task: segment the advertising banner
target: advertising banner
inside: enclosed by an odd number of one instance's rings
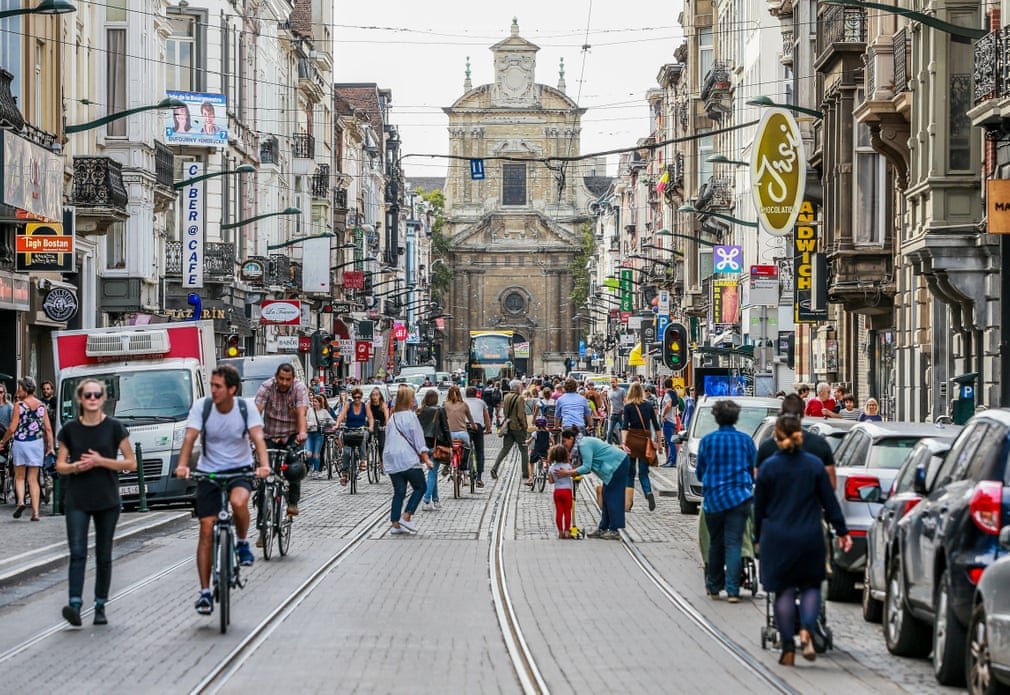
[[[14,134],[9,130],[0,130],[0,160],[3,176],[0,198],[5,204],[45,220],[56,222],[62,219],[63,201],[63,157]]]
[[[718,245],[713,247],[713,272],[719,274],[737,274],[743,271],[743,253],[742,246],[730,245]]]
[[[181,101],[185,105],[174,107],[171,111],[165,126],[166,143],[170,145],[179,145],[213,147],[226,147],[228,143],[228,125],[226,103],[226,99],[222,94],[167,91],[167,97]]]
[[[627,312],[633,310],[633,288],[632,269],[622,269],[620,272],[621,306],[621,310]]]
[[[182,237],[183,246],[182,261],[182,288],[203,288],[204,263],[204,180],[186,185],[183,190]],[[185,166],[184,179],[191,179],[203,175],[203,164],[199,162],[190,162]]]
[[[345,289],[364,290],[364,271],[344,271],[342,275],[342,280],[343,288]]]
[[[517,359],[530,358],[530,346],[529,342],[520,342],[514,344],[513,347],[514,357]]]
[[[366,362],[370,360],[371,356],[372,344],[371,340],[357,340],[355,343],[355,361],[360,362]]]
[[[794,237],[794,323],[814,323],[828,319],[826,307],[815,310],[813,304],[815,275],[819,284],[826,284],[826,273],[814,273],[817,262],[817,228],[813,203],[804,200],[801,207]],[[820,289],[820,296],[826,296],[826,286]]]
[[[739,288],[736,280],[714,280],[712,284],[712,322],[717,326],[725,326],[736,324],[739,320]]]
[[[34,271],[74,272],[74,236],[72,230],[67,234],[63,224],[34,222],[25,224],[24,229],[18,229],[16,236],[16,245],[15,270],[19,272]]]
[[[263,300],[260,305],[260,320],[261,324],[279,325],[290,325],[297,326],[301,324],[301,319],[302,315],[301,304],[300,300]]]
[[[315,239],[306,239],[303,243],[302,291],[306,293],[330,294],[331,288],[329,263],[330,255],[330,238],[317,238]]]
[[[780,108],[766,108],[763,112],[755,137],[750,167],[751,187],[760,226],[771,235],[784,236],[793,230],[805,192],[806,158],[799,126],[791,112]]]

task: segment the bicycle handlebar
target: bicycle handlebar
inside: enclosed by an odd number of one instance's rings
[[[197,481],[206,480],[216,483],[228,482],[233,480],[244,479],[252,480],[255,476],[254,470],[250,469],[249,470],[226,472],[206,472],[194,470],[190,472],[190,479]]]

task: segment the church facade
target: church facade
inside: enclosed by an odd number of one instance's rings
[[[597,196],[586,185],[587,162],[548,159],[579,156],[582,109],[566,94],[562,65],[557,88],[535,82],[537,46],[519,36],[518,24],[514,19],[509,37],[491,47],[494,63],[495,83],[471,87],[468,65],[465,92],[452,106],[444,109],[449,119],[449,153],[462,159],[450,160],[445,187],[445,233],[451,242],[453,279],[450,295],[449,347],[446,356],[452,369],[466,366],[471,329],[512,329],[517,342],[529,342],[529,360],[516,360],[516,374],[563,373],[565,357],[578,356],[579,325],[572,322],[580,307],[571,306],[572,266],[585,225],[592,221],[586,207]],[[483,159],[484,179],[472,179],[468,159]]]

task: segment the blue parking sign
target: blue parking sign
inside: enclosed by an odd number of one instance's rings
[[[669,316],[665,314],[658,314],[656,318],[656,336],[660,337],[664,335],[666,327],[669,324],[670,320]]]
[[[470,171],[472,180],[481,180],[485,179],[484,159],[470,159]]]
[[[578,353],[580,358],[584,358],[586,355],[586,344],[585,340],[580,340],[578,346]]]

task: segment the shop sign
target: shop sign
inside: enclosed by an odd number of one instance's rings
[[[5,204],[49,221],[62,220],[64,162],[62,157],[44,148],[14,134],[9,130],[0,130],[0,160],[2,164],[3,181],[0,193]]]
[[[183,270],[181,287],[186,288],[203,288],[204,273],[204,181],[199,181],[185,186],[183,190],[183,245],[182,262]],[[203,164],[199,162],[192,162],[186,165],[184,175],[187,180],[203,175]]]
[[[302,316],[301,303],[299,300],[263,300],[260,305],[260,321],[262,324],[285,325],[300,325]]]
[[[797,219],[805,190],[806,168],[806,158],[799,126],[791,112],[781,108],[769,108],[764,111],[756,133],[750,166],[751,186],[759,223],[764,230],[773,236],[784,236],[792,231]]]
[[[620,271],[621,301],[621,310],[625,312],[630,312],[633,308],[633,285],[632,270],[625,268]]]
[[[357,340],[354,345],[355,359],[358,362],[367,362],[371,357],[371,353],[372,345],[371,340]]]
[[[393,333],[395,340],[405,340],[407,337],[407,333],[408,333],[406,325],[400,322],[394,323]]]
[[[826,273],[815,273],[815,269],[818,264],[817,243],[817,228],[813,204],[806,200],[802,204],[794,236],[794,247],[793,251],[794,263],[794,323],[814,323],[828,319],[826,308],[814,310],[815,282],[819,285],[826,285]],[[823,293],[818,296],[826,296],[826,287],[820,287]]]
[[[344,289],[364,290],[364,271],[344,271],[342,276],[343,280],[342,284]]]
[[[418,332],[408,332],[405,343],[409,345],[416,345],[420,343],[420,338]]]
[[[240,274],[240,278],[248,282],[253,282],[257,283],[262,282],[265,274],[265,270],[263,262],[256,260],[249,260],[242,264]]]
[[[71,320],[78,312],[78,301],[76,293],[67,288],[59,287],[52,287],[46,294],[42,304],[42,308],[46,316],[51,320],[58,323],[62,323]]]
[[[736,280],[713,280],[712,285],[712,322],[717,326],[726,326],[736,324],[739,319],[738,313],[739,307],[739,288]]]
[[[737,274],[741,272],[743,268],[743,251],[742,246],[732,245],[718,245],[713,248],[713,272],[719,274],[725,273],[730,274]]]
[[[991,179],[986,182],[987,230],[990,234],[1010,234],[1010,179]]]
[[[201,309],[201,320],[228,320],[230,317],[228,311],[223,308],[204,308]],[[187,309],[177,308],[165,308],[164,315],[173,320],[193,320],[195,311],[191,308]]]
[[[341,354],[350,355],[355,349],[354,345],[354,341],[347,339],[343,339],[339,341],[340,346],[339,350]]]
[[[278,352],[288,352],[293,353],[299,350],[299,336],[277,336],[276,341]]]
[[[73,232],[65,233],[63,224],[54,222],[29,222],[16,233],[16,246],[15,268],[17,272],[37,271],[74,272],[74,239]]]

